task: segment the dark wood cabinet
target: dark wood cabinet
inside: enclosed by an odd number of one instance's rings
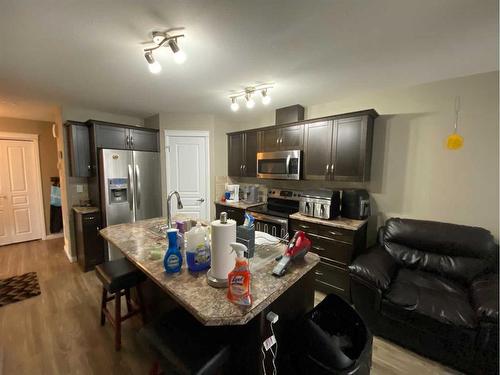
[[[333,119],[329,121],[322,121],[306,124],[304,163],[304,178],[310,180],[328,180],[341,181],[364,182],[370,180],[370,171],[373,136],[374,115],[369,114],[357,116],[349,116]]]
[[[98,121],[90,121],[94,128],[95,144],[97,148],[128,149],[142,151],[159,151],[159,131],[152,129],[143,129],[126,127],[113,124],[108,124]]]
[[[257,143],[257,132],[253,131],[241,132],[228,134],[228,176],[245,177],[256,177],[256,165]]]
[[[333,121],[321,121],[304,125],[306,135],[304,157],[304,178],[310,180],[322,180],[329,179],[329,167],[331,163],[331,154],[333,127]]]
[[[363,225],[357,230],[350,230],[293,219],[290,222],[290,236],[299,230],[304,231],[312,242],[311,251],[321,256],[320,263],[315,272],[316,289],[328,293],[335,293],[350,301],[350,292],[348,266],[355,257],[358,254],[366,248],[366,238],[367,224]]]
[[[216,204],[218,203],[215,204],[216,210],[216,219],[220,218],[220,214],[223,212],[227,213],[229,219],[232,219],[236,221],[238,226],[239,225],[243,225],[245,217],[244,218],[245,210],[237,208],[230,207],[222,204]]]
[[[77,254],[77,262],[84,272],[91,270],[98,264],[103,263],[105,258],[104,254],[104,245],[102,237],[100,237],[99,232],[101,225],[100,212],[86,213],[75,212],[74,216],[75,218],[76,246]]]
[[[72,177],[87,177],[91,176],[90,143],[89,130],[88,126],[84,123],[72,121],[68,121],[65,125],[68,133],[68,142],[70,166],[70,173]]]
[[[259,145],[258,147],[259,151],[265,152],[281,150],[302,150],[304,145],[304,127],[301,123],[297,125],[292,125],[267,129],[259,131]]]

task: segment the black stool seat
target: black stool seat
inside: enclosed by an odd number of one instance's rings
[[[103,284],[104,288],[110,293],[115,293],[123,289],[131,288],[145,280],[146,276],[124,257],[120,259],[106,262],[96,266],[96,274]]]
[[[224,327],[210,327],[204,326],[183,309],[176,309],[162,316],[146,326],[141,330],[141,334],[159,354],[158,360],[163,374],[175,375],[186,374],[206,375],[217,374],[228,362],[230,355],[230,348],[227,335]]]

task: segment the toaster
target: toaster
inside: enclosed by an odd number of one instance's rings
[[[302,193],[299,204],[299,212],[304,215],[324,219],[332,219],[338,217],[340,213],[340,191],[336,190],[320,189],[316,190],[310,190]]]

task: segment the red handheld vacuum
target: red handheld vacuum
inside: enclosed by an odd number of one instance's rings
[[[294,260],[303,258],[308,251],[310,250],[311,246],[311,242],[308,238],[303,231],[297,231],[289,243],[285,252],[273,270],[273,275],[278,276],[282,276],[286,271],[291,262]]]

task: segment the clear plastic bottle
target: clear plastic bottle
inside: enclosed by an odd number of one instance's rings
[[[186,261],[189,270],[195,272],[204,270],[210,268],[210,247],[209,245],[207,228],[202,227],[199,221],[196,226],[187,232],[185,234],[185,241]]]

